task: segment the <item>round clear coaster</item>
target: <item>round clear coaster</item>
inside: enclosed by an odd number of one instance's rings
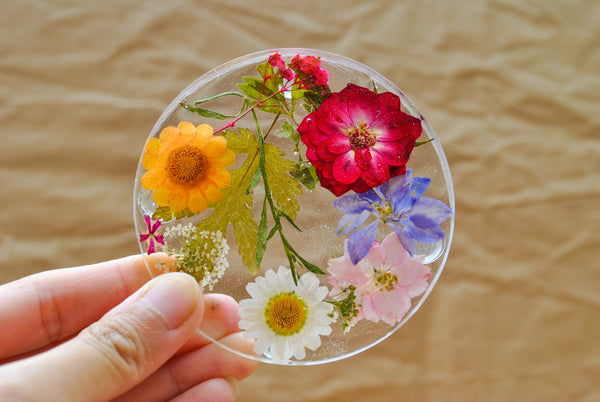
[[[210,340],[231,351],[263,362],[291,365],[307,365],[335,361],[363,351],[391,335],[417,311],[437,282],[448,255],[454,226],[454,195],[449,167],[438,138],[416,106],[397,86],[369,67],[343,56],[319,50],[286,48],[259,52],[240,57],[209,71],[185,88],[166,108],[152,130],[141,154],[134,185],[134,220],[141,251],[145,256],[159,252],[167,255],[162,271],[182,271],[194,276],[206,292],[227,294],[239,303],[239,328],[245,337],[254,341],[254,354],[232,349],[216,339]]]

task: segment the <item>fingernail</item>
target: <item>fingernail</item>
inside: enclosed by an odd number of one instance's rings
[[[170,273],[159,276],[152,281],[148,290],[142,298],[148,303],[149,307],[164,317],[165,321],[170,330],[178,327],[191,316],[196,309],[198,304],[198,285],[192,277],[186,274],[180,273]]]
[[[224,381],[225,379],[232,387],[234,391],[236,397],[239,396],[239,382],[235,377],[231,376],[226,376],[228,377],[224,377]]]

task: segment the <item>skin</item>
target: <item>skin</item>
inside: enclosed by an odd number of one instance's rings
[[[37,401],[186,401],[234,401],[237,390],[237,382],[249,376],[256,368],[258,363],[226,351],[199,334],[197,329],[235,349],[251,354],[253,345],[238,332],[237,302],[227,296],[215,294],[204,295],[195,280],[187,274],[149,272],[141,256],[132,256],[88,266],[47,271],[0,286],[0,400]],[[154,253],[150,265],[165,257]]]

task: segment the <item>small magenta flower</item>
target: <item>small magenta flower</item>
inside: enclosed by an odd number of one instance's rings
[[[156,234],[161,225],[159,218],[153,223],[149,215],[144,215],[144,219],[148,230],[149,231],[140,233],[140,242],[148,242],[148,249],[147,253],[150,254],[156,253],[155,242],[164,245],[164,236],[162,235]]]
[[[376,188],[360,194],[351,194],[340,197],[332,205],[345,213],[338,225],[337,235],[353,232],[348,239],[348,251],[352,263],[356,264],[367,255],[375,241],[378,224],[382,223],[388,225],[396,234],[400,242],[410,255],[414,254],[416,241],[424,243],[434,243],[444,238],[445,234],[440,224],[453,214],[452,209],[440,200],[422,196],[432,179],[420,177],[413,178],[412,169],[407,169],[404,175],[394,177]],[[357,230],[368,218],[372,213],[377,219],[361,229]]]

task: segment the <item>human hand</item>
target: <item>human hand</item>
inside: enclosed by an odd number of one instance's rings
[[[205,334],[233,348],[252,354],[252,343],[242,337],[237,328],[237,303],[227,296],[214,294],[204,296],[193,277],[180,273],[169,273],[152,278],[140,255],[88,266],[47,271],[0,286],[0,400],[89,401],[117,400],[122,401],[229,401],[234,400],[237,382],[251,374],[259,363],[231,353],[210,342],[196,331],[199,327]],[[159,254],[152,254],[154,261],[165,257]]]

